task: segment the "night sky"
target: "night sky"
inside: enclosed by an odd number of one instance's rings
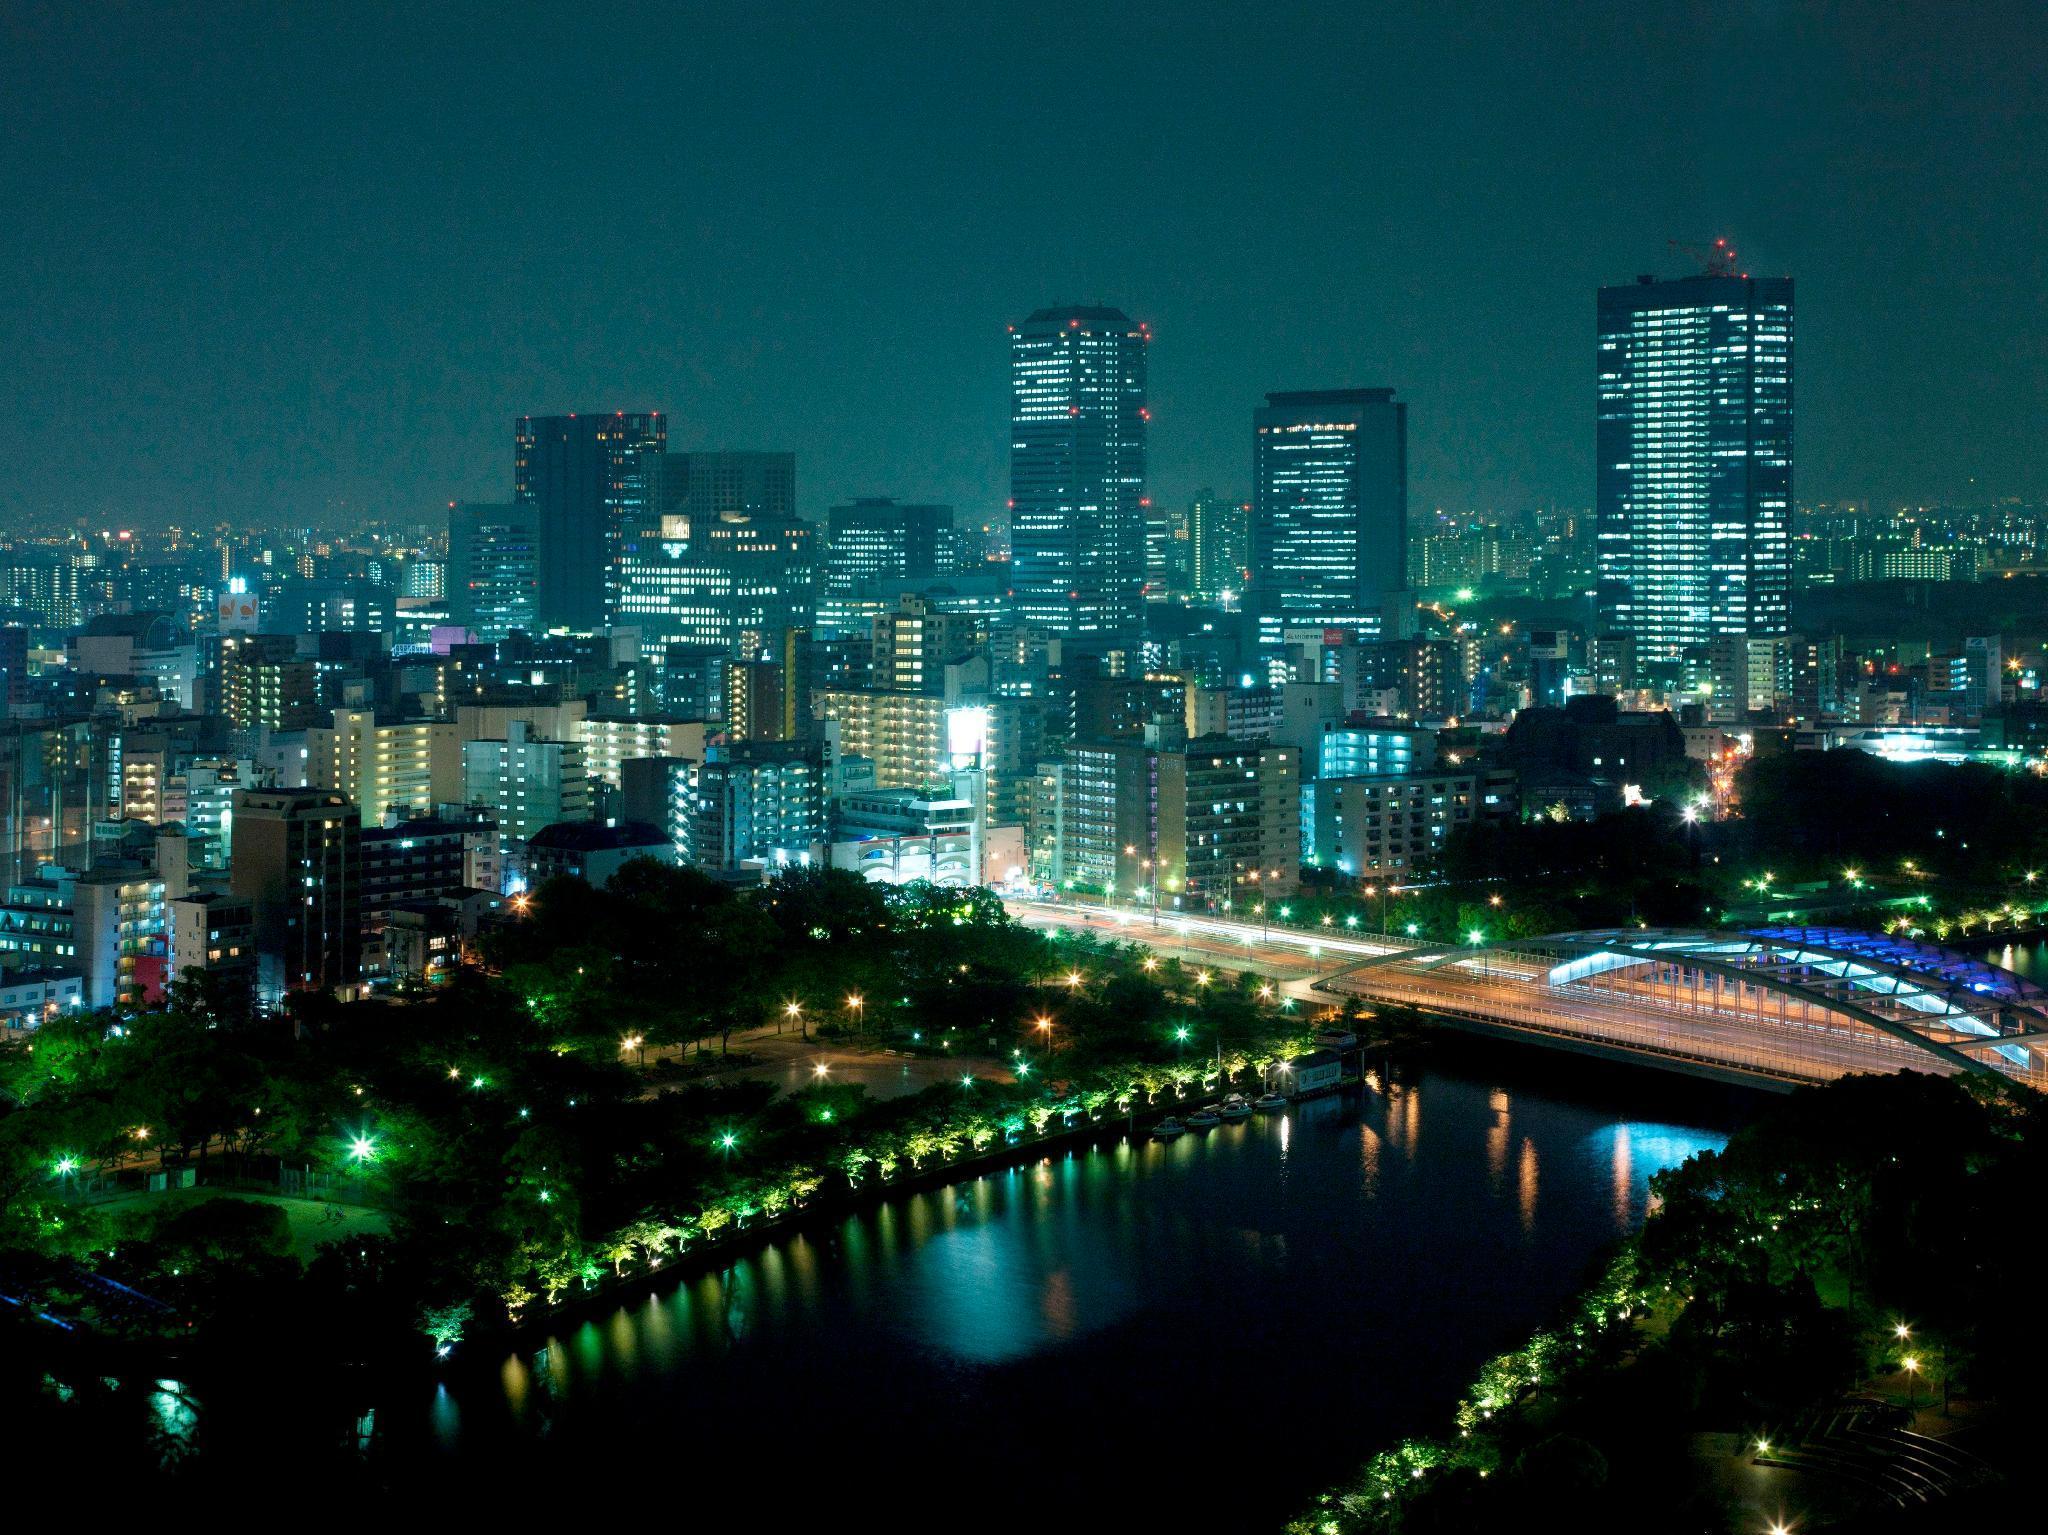
[[[0,528],[429,515],[447,499],[509,493],[512,417],[522,412],[664,407],[675,446],[794,448],[806,515],[856,493],[944,499],[973,514],[1001,506],[1007,474],[1006,322],[1046,302],[1109,301],[1152,323],[1154,493],[1249,489],[1249,413],[1267,389],[1391,384],[1410,402],[1413,507],[1463,510],[1591,502],[1593,289],[1688,264],[1665,241],[1731,238],[1751,271],[1797,277],[1798,498],[2048,500],[2048,5],[1256,5],[656,6],[89,5],[0,2]]]

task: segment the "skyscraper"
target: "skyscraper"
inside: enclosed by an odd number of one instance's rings
[[[955,570],[953,508],[943,505],[900,504],[892,498],[863,498],[830,509],[819,586],[819,627],[830,632],[866,633],[868,621],[891,605],[901,593],[896,583],[921,584]]]
[[[496,643],[515,631],[535,632],[535,603],[538,578],[535,507],[531,502],[449,504],[449,556],[446,583],[450,618],[472,629],[480,640]]]
[[[797,518],[795,454],[787,451],[737,450],[697,450],[663,454],[648,464],[647,505],[651,513],[706,517],[748,517],[778,522]]]
[[[666,423],[664,414],[616,412],[610,415],[531,416],[518,418],[515,434],[514,500],[534,506],[537,565],[536,622],[540,628],[595,629],[610,621],[617,607],[618,567],[626,532],[644,521],[649,511],[647,456],[665,450]]]
[[[1042,308],[1010,328],[1012,381],[1011,596],[1015,616],[1061,635],[1112,640],[1134,638],[1141,628],[1142,593],[1147,573],[1146,535],[1147,349],[1150,330],[1112,307]]]
[[[1287,626],[1334,626],[1377,633],[1387,594],[1406,587],[1407,503],[1404,403],[1394,401],[1392,389],[1346,388],[1272,393],[1254,415],[1254,493],[1251,518],[1251,581],[1261,646],[1275,646]]]
[[[670,513],[665,513],[626,539],[622,556],[619,620],[642,629],[642,644],[657,652],[676,640],[750,657],[776,642],[783,629],[809,626],[815,606],[816,527],[791,515]]]
[[[1213,600],[1225,592],[1242,593],[1250,560],[1249,505],[1205,489],[1194,499],[1189,512],[1193,590],[1200,598]]]
[[[1775,636],[1786,633],[1790,569],[1788,527],[1792,470],[1792,279],[1755,279],[1734,273],[1731,255],[1700,275],[1662,281],[1649,277],[1599,290],[1597,312],[1596,595],[1601,630],[1632,638],[1637,665],[1668,672],[1687,649],[1706,646],[1715,635]]]

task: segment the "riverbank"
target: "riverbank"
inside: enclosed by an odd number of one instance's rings
[[[1999,1442],[1997,1398],[2019,1382],[2004,1340],[1975,1307],[2032,1271],[2029,1241],[1991,1238],[2004,1211],[1992,1193],[1959,1212],[1961,1167],[1971,1166],[1975,1188],[2032,1164],[2022,1142],[2041,1132],[2035,1103],[2017,1088],[1979,1096],[1974,1084],[1908,1073],[1847,1079],[1809,1090],[1739,1133],[1723,1153],[1699,1155],[1654,1181],[1660,1207],[1554,1324],[1485,1366],[1454,1411],[1448,1432],[1400,1440],[1286,1527],[1291,1535],[1347,1535],[1405,1527],[1492,1528],[1507,1522],[1600,1524],[1610,1514],[1643,1531],[1757,1528],[1865,1529],[1900,1506],[1942,1505],[1944,1521],[2003,1506],[2008,1482],[1951,1430],[1950,1398],[1970,1390],[1967,1437],[1986,1448]],[[1955,1298],[1936,1231],[1960,1223],[1989,1257],[1971,1283],[1983,1299]],[[1902,1144],[1889,1128],[1899,1122],[1924,1127],[1927,1141]],[[1940,1424],[1916,1411],[1922,1396],[1932,1403],[1939,1373]]]
[[[1151,1104],[1142,1112],[1090,1120],[900,1174],[827,1190],[783,1214],[692,1246],[675,1258],[625,1274],[602,1276],[550,1308],[473,1337],[477,1345],[521,1346],[547,1334],[552,1329],[641,1295],[726,1267],[780,1241],[895,1198],[956,1183],[1040,1159],[1057,1150],[1136,1139],[1165,1118],[1219,1102],[1231,1088],[1175,1099],[1171,1105]]]

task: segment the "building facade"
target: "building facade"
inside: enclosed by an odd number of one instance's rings
[[[1057,635],[1106,640],[1136,636],[1141,626],[1146,557],[1148,400],[1146,354],[1150,330],[1115,308],[1083,307],[1042,308],[1011,328],[1012,444],[1010,519],[1012,613]]]
[[[388,819],[429,814],[437,805],[457,800],[463,792],[462,745],[457,724],[444,721],[379,721],[372,710],[336,709],[331,726],[308,729],[306,735],[308,786],[335,790],[360,807],[360,814],[367,825],[379,825]]]
[[[619,570],[626,531],[644,521],[649,512],[648,459],[666,448],[666,417],[660,412],[617,412],[610,414],[520,417],[515,426],[514,499],[532,508],[536,556],[535,621],[539,628],[595,629],[607,623],[618,608]]]
[[[1253,604],[1259,616],[1261,646],[1276,647],[1286,626],[1309,624],[1336,626],[1377,635],[1388,594],[1406,587],[1407,529],[1406,408],[1389,389],[1346,389],[1270,393],[1254,415],[1254,488],[1250,531]]]
[[[1193,589],[1199,598],[1213,602],[1228,594],[1243,594],[1251,561],[1249,504],[1205,490],[1191,503],[1189,519]]]
[[[471,630],[481,641],[496,643],[516,631],[535,633],[539,571],[536,502],[450,503],[445,591],[450,620]]]
[[[357,807],[338,792],[310,789],[244,791],[234,810],[230,890],[251,904],[258,955],[258,992],[265,1004],[273,1004],[289,992],[309,989],[328,990],[357,983],[361,972],[361,819]]]
[[[866,634],[868,621],[892,599],[891,584],[901,581],[915,586],[952,573],[955,563],[953,507],[942,505],[899,503],[891,498],[865,498],[831,508],[828,516],[818,599],[820,632]]]
[[[1670,668],[1718,635],[1782,636],[1788,622],[1793,438],[1793,286],[1790,278],[1757,279],[1718,270],[1695,276],[1601,288],[1597,305],[1596,598],[1600,630],[1630,636],[1637,667]]]

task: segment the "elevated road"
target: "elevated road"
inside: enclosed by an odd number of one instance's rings
[[[1409,1006],[1470,1031],[1508,1036],[1606,1058],[1639,1061],[1687,1074],[1779,1090],[1853,1073],[1924,1069],[1924,1058],[1909,1045],[1863,1030],[1817,1022],[1759,1023],[1753,1013],[1686,1002],[1673,1004],[1644,992],[1599,993],[1545,984],[1547,970],[1507,956],[1461,955],[1436,965],[1390,964],[1335,976],[1322,990],[1373,1003]]]
[[[1347,997],[1370,1005],[1410,1007],[1455,1027],[1720,1080],[1783,1090],[1856,1072],[1981,1072],[2044,1087],[2048,1072],[2048,991],[1968,956],[1838,930],[1782,929],[1724,932],[1612,930],[1521,939],[1514,948],[1448,949],[1401,938],[1328,929],[1280,928],[1222,918],[1055,902],[1011,901],[1011,912],[1028,925],[1077,931],[1140,945],[1190,964],[1250,970],[1271,978],[1283,994],[1316,1005]]]
[[[1045,929],[1085,933],[1102,940],[1133,943],[1198,969],[1207,966],[1257,973],[1272,980],[1281,993],[1305,1003],[1328,1005],[1332,997],[1316,989],[1316,982],[1364,962],[1382,962],[1418,952],[1423,947],[1409,940],[1341,931],[1317,932],[1214,917],[1066,902],[1009,899],[1004,904],[1021,924]]]

